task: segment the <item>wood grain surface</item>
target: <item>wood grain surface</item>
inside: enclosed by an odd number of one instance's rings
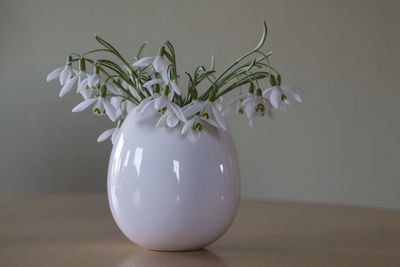
[[[187,252],[160,252],[143,249],[133,244],[124,237],[113,222],[105,195],[45,195],[14,198],[0,201],[0,267],[27,267],[31,266],[46,267],[70,267],[91,266],[124,267],[161,266],[165,267],[228,266],[364,266],[400,267],[400,211],[325,205],[262,201],[242,201],[238,214],[230,230],[217,242],[202,250]]]

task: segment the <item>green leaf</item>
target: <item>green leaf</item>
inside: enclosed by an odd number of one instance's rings
[[[263,33],[260,41],[254,50],[254,51],[260,49],[262,47],[266,40],[268,30],[267,27],[265,20],[263,25],[264,25]]]
[[[144,48],[148,43],[146,40],[139,48],[138,53],[137,51],[136,59],[139,59],[144,49]]]

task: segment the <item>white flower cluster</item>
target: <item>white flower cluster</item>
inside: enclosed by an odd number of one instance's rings
[[[106,115],[111,121],[116,122],[117,126],[102,133],[97,140],[101,142],[111,137],[113,144],[124,119],[133,109],[140,114],[151,112],[159,116],[156,127],[180,127],[181,134],[196,142],[207,127],[213,127],[226,130],[225,115],[236,108],[239,113],[244,113],[252,126],[256,126],[265,115],[272,116],[274,109],[285,112],[291,101],[302,102],[300,90],[286,85],[281,85],[281,77],[278,71],[271,66],[269,59],[273,52],[263,53],[262,48],[267,36],[267,27],[264,22],[264,29],[260,42],[255,48],[238,59],[218,76],[214,68],[214,58],[212,58],[211,69],[207,70],[204,66],[197,67],[192,75],[186,72],[189,79],[187,87],[183,91],[178,82],[179,77],[177,70],[174,47],[169,41],[165,42],[155,57],[140,57],[141,51],[146,43],[141,46],[133,64],[125,59],[112,45],[98,36],[94,36],[103,48],[92,50],[81,55],[73,53],[68,58],[65,66],[54,70],[47,76],[47,82],[59,78],[61,89],[59,96],[63,96],[75,87],[77,92],[83,97],[83,101],[73,108],[72,112],[80,112],[92,106],[94,113],[98,115]],[[241,93],[228,102],[224,109],[221,97],[245,85],[249,86],[248,93]],[[88,56],[99,51],[115,57],[122,65],[107,59],[95,60]],[[208,82],[208,89],[198,93],[198,87],[201,82]],[[93,65],[94,69],[93,73],[87,73],[86,68],[86,63]],[[269,79],[269,85],[262,89],[261,82]],[[79,61],[79,69],[74,69],[71,63]]]
[[[260,119],[266,115],[272,116],[273,108],[285,112],[290,98],[298,102],[302,102],[299,90],[288,86],[274,86],[264,90],[251,88],[247,94],[241,94],[229,101],[223,110],[222,97],[218,97],[215,101],[194,99],[189,103],[182,107],[173,102],[174,95],[181,95],[182,91],[175,80],[170,79],[168,73],[168,66],[160,55],[153,57],[145,57],[136,61],[132,66],[136,68],[146,68],[151,66],[159,78],[151,79],[142,85],[141,92],[147,92],[147,96],[143,98],[137,106],[136,110],[140,115],[150,110],[161,115],[155,127],[172,127],[182,126],[181,133],[196,142],[205,128],[203,124],[208,124],[214,127],[226,130],[224,116],[236,107],[239,113],[245,113],[250,122],[250,126],[254,126],[259,123]],[[80,112],[93,105],[93,112],[98,115],[107,115],[112,122],[118,121],[117,127],[105,131],[96,139],[100,142],[110,137],[113,143],[124,118],[135,106],[134,102],[124,100],[122,91],[111,83],[109,79],[105,79],[100,75],[99,67],[95,65],[94,74],[85,73],[84,67],[77,71],[71,67],[71,57],[65,67],[61,67],[54,70],[47,76],[47,82],[58,78],[62,87],[59,96],[62,97],[76,85],[77,93],[81,94],[84,100],[72,109],[72,112]],[[140,99],[137,90],[123,81],[120,86],[129,92],[134,96]],[[163,89],[156,93],[153,86],[158,86]]]

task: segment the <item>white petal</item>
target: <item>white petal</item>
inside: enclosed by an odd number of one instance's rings
[[[168,113],[167,118],[166,124],[167,122],[168,127],[172,128],[176,126],[177,125],[179,121],[177,117],[176,117],[174,113]]]
[[[181,90],[176,83],[172,81],[171,83],[170,81],[170,85],[172,89],[176,94],[181,95]]]
[[[144,67],[149,65],[154,61],[154,57],[144,57],[138,60],[134,63],[133,62],[132,66],[137,67]]]
[[[279,109],[279,108],[281,104],[282,94],[280,90],[276,89],[272,91],[270,95],[269,100],[274,108]]]
[[[119,109],[121,106],[121,100],[123,100],[119,97],[115,96],[110,98],[110,103],[117,109]]]
[[[78,77],[79,76],[74,76],[73,78],[68,80],[62,88],[59,94],[59,97],[62,97],[63,96],[71,90],[74,84]]]
[[[57,68],[50,72],[47,76],[46,81],[48,82],[57,78],[57,76],[58,78],[60,74],[64,68],[65,67],[59,67],[61,68]]]
[[[237,104],[237,103],[241,103],[239,102],[243,100],[242,99],[246,97],[246,95],[240,94],[230,100],[226,105],[226,107],[222,114],[225,115],[226,115],[232,111]]]
[[[223,130],[227,130],[225,122],[223,116],[220,111],[219,111],[215,105],[212,105],[212,109],[214,117],[215,117],[216,121]]]
[[[163,114],[165,115],[161,116],[159,120],[157,121],[156,126],[157,127],[164,127],[166,124],[166,122],[168,114]]]
[[[178,119],[185,122],[186,120],[186,118],[183,113],[180,107],[173,103],[171,103],[167,106],[172,109],[173,113],[175,114]]]
[[[205,121],[206,122],[216,128],[220,128],[220,125],[218,123],[211,119],[206,119],[202,117],[201,120]]]
[[[143,87],[148,88],[156,84],[162,83],[164,81],[161,79],[154,79],[152,80],[151,80],[143,84]]]
[[[91,96],[91,91],[87,89],[84,89],[79,92],[85,100],[89,99]]]
[[[195,122],[196,118],[192,118],[186,122],[183,127],[181,132],[182,134],[183,135],[187,133],[193,126],[194,122]]]
[[[167,105],[169,101],[167,97],[165,96],[161,96],[157,98],[156,98],[154,102],[154,106],[156,110],[159,110],[167,106]]]
[[[71,78],[72,73],[72,69],[70,65],[66,65],[68,66],[65,66],[63,70],[61,71],[60,75],[59,79],[60,77],[60,84],[63,85]]]
[[[106,114],[110,119],[110,120],[115,121],[117,119],[116,114],[116,110],[114,106],[109,102],[106,100],[104,100],[103,103],[102,103],[105,110]]]
[[[100,81],[100,79],[98,75],[94,74],[95,75],[91,75],[88,79],[88,85],[89,87],[93,87],[97,85]]]
[[[164,62],[161,56],[159,55],[157,55],[154,60],[153,63],[154,69],[156,72],[160,72],[165,71],[166,67]]]
[[[258,115],[260,114],[255,114],[255,116],[251,119],[250,120],[250,126],[253,127],[257,126],[261,120],[262,116]]]
[[[219,111],[221,112],[223,108],[223,99],[221,95],[220,97],[219,97],[214,101],[214,105],[218,110]]]
[[[242,105],[243,108],[246,115],[249,120],[253,119],[255,112],[255,107],[254,102],[252,103],[247,103],[246,105]]]
[[[88,85],[88,78],[86,78],[79,83],[78,84],[77,92],[79,93],[83,90],[85,90]]]
[[[109,138],[114,133],[116,129],[114,128],[110,129],[109,129],[100,134],[98,138],[97,137],[97,142],[102,142]]]
[[[72,112],[80,112],[82,111],[97,101],[97,99],[95,98],[91,99],[89,99],[85,100],[76,106],[72,109]]]
[[[141,113],[141,112],[145,105],[149,103],[152,99],[151,97],[146,97],[148,98],[143,99],[139,104],[137,107],[136,111],[139,113]]]
[[[145,104],[143,106],[139,112],[141,114],[142,114],[146,111],[147,111],[150,106],[151,108],[152,103],[153,105],[154,100],[153,99],[151,100]]]
[[[113,94],[117,95],[119,93],[115,87],[110,83],[107,83],[106,86],[107,86],[107,90]]]
[[[132,111],[134,109],[135,105],[133,102],[129,101],[127,101],[126,108],[126,109],[128,113]]]
[[[161,71],[161,75],[163,80],[166,84],[169,84],[170,83],[168,74],[168,70],[166,67],[165,69]]]
[[[299,103],[302,103],[301,92],[301,90],[295,87],[293,87],[286,85],[281,86],[281,88],[283,89],[281,90],[293,97],[293,99]]]
[[[198,132],[190,131],[188,135],[188,136],[191,142],[192,141],[194,143],[195,143],[200,139],[201,133],[202,132]]]
[[[302,103],[303,102],[301,97],[299,96],[301,95],[295,94],[292,95],[295,100],[299,103]]]
[[[111,139],[113,146],[117,141],[118,135],[120,131],[119,132],[121,125],[119,128],[115,128],[115,130],[113,134],[112,135]]]
[[[203,110],[206,104],[207,103],[199,101],[195,101],[188,105],[183,108],[183,112],[186,117],[190,117],[199,112]]]
[[[276,87],[271,87],[269,88],[265,90],[264,90],[262,95],[267,98],[269,98],[271,93],[274,89]]]

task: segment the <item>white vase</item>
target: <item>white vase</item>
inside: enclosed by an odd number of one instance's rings
[[[236,213],[239,201],[240,177],[238,162],[233,142],[229,131],[219,130],[207,125],[198,142],[194,143],[180,133],[182,127],[168,128],[156,128],[157,117],[153,115],[140,115],[133,110],[126,118],[118,135],[111,154],[108,175],[108,198],[113,217],[121,230],[131,241],[146,248],[157,250],[177,251],[199,249],[213,242],[223,235],[229,227]]]

